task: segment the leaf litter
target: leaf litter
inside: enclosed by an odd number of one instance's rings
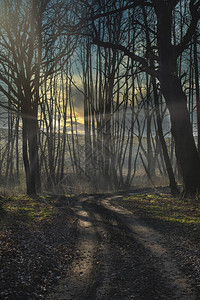
[[[115,206],[118,205],[141,217],[151,227],[163,234],[166,240],[166,247],[174,254],[176,262],[177,262],[180,268],[192,281],[195,288],[200,292],[200,203],[199,199],[189,199],[173,198],[170,194],[162,193],[140,193],[142,194],[132,195],[118,198],[110,202]]]
[[[1,199],[0,220],[0,279],[1,283],[0,288],[0,299],[7,299],[11,300],[24,299],[44,299],[52,287],[57,284],[60,279],[65,273],[66,267],[72,260],[74,255],[75,239],[77,227],[77,220],[68,204],[69,201],[62,201],[62,209],[58,204],[58,197],[51,197],[34,199],[23,197],[17,197],[5,199]]]

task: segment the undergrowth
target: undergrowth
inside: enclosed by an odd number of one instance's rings
[[[168,194],[142,194],[129,196],[123,198],[123,202],[129,204],[127,203],[134,205],[135,208],[138,209],[147,215],[155,219],[160,220],[167,222],[171,224],[177,224],[185,226],[191,229],[194,234],[200,231],[200,201],[197,199],[185,199],[175,198]]]

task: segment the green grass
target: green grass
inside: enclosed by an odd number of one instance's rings
[[[159,195],[149,194],[145,194],[141,195],[136,195],[122,198],[125,201],[129,201],[133,203],[137,208],[141,209],[147,213],[155,218],[172,223],[176,223],[188,225],[192,225],[196,227],[200,227],[200,202],[195,199],[184,199],[174,198],[169,195],[164,194]]]
[[[52,216],[56,214],[56,208],[51,205],[51,203],[44,202],[44,199],[41,197],[35,198],[31,198],[25,195],[20,195],[1,199],[1,214],[0,225],[6,224],[11,226],[18,224],[23,224],[28,226],[35,222],[40,222],[46,220]]]

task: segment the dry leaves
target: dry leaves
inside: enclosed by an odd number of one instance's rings
[[[42,219],[37,217],[30,219],[22,216],[21,210],[16,212],[16,207],[25,205],[23,201],[9,199],[10,212],[15,210],[15,214],[6,211],[1,212],[0,233],[0,279],[1,283],[0,288],[0,299],[7,299],[11,300],[24,299],[44,299],[50,289],[64,274],[66,266],[73,258],[73,250],[76,233],[76,220],[73,216],[72,210],[67,206],[63,208],[53,207],[53,213]],[[38,202],[37,206],[31,205],[37,209],[44,209],[46,205],[48,210],[49,203]],[[53,199],[51,199],[51,206],[52,208]],[[7,200],[6,205],[9,205]]]

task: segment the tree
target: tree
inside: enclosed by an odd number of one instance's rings
[[[143,1],[139,0],[137,1],[108,1],[105,7],[104,1],[96,1],[91,4],[90,1],[78,1],[87,6],[87,15],[76,21],[76,25],[81,27],[83,35],[87,23],[87,30],[92,38],[93,43],[105,48],[110,48],[121,51],[135,62],[137,62],[140,69],[154,77],[159,82],[161,91],[164,97],[170,114],[171,124],[171,133],[175,140],[176,156],[181,169],[184,185],[184,193],[193,195],[200,191],[200,161],[193,134],[193,129],[190,120],[189,112],[187,106],[187,97],[183,90],[181,82],[181,76],[178,72],[177,64],[177,60],[188,47],[198,27],[198,23],[200,15],[200,1],[191,0],[186,2],[187,8],[187,15],[189,22],[184,26],[182,35],[176,43],[173,42],[172,35],[174,20],[174,12],[181,8],[181,1],[175,0],[161,0]],[[107,17],[108,23],[110,15],[116,14],[123,12],[124,24],[121,29],[124,34],[124,38],[121,43],[110,42],[105,38],[101,39],[98,33],[98,28],[96,25],[96,20]],[[138,52],[133,51],[132,44],[127,44],[126,34],[126,25],[130,22],[129,17],[133,11],[137,13],[137,17],[133,25],[138,27]],[[147,25],[151,36],[150,44],[144,49],[143,43],[144,35]],[[148,16],[147,24],[141,21],[141,14],[145,11]],[[149,58],[151,58],[151,63],[149,63]],[[152,61],[154,67],[152,69]],[[156,22],[151,21],[156,19]]]
[[[23,159],[26,176],[27,192],[29,195],[36,194],[40,189],[40,178],[38,148],[38,108],[40,101],[40,87],[48,77],[57,71],[57,63],[63,58],[62,64],[65,62],[65,55],[68,56],[67,49],[70,54],[74,44],[71,41],[70,47],[65,45],[58,48],[58,39],[61,34],[61,28],[60,23],[63,19],[62,10],[58,20],[57,11],[59,2],[50,0],[5,0],[1,1],[0,44],[0,91],[8,100],[10,104],[9,106],[2,102],[1,105],[16,112],[21,116],[22,122],[23,152]],[[70,41],[66,37],[66,44]]]

